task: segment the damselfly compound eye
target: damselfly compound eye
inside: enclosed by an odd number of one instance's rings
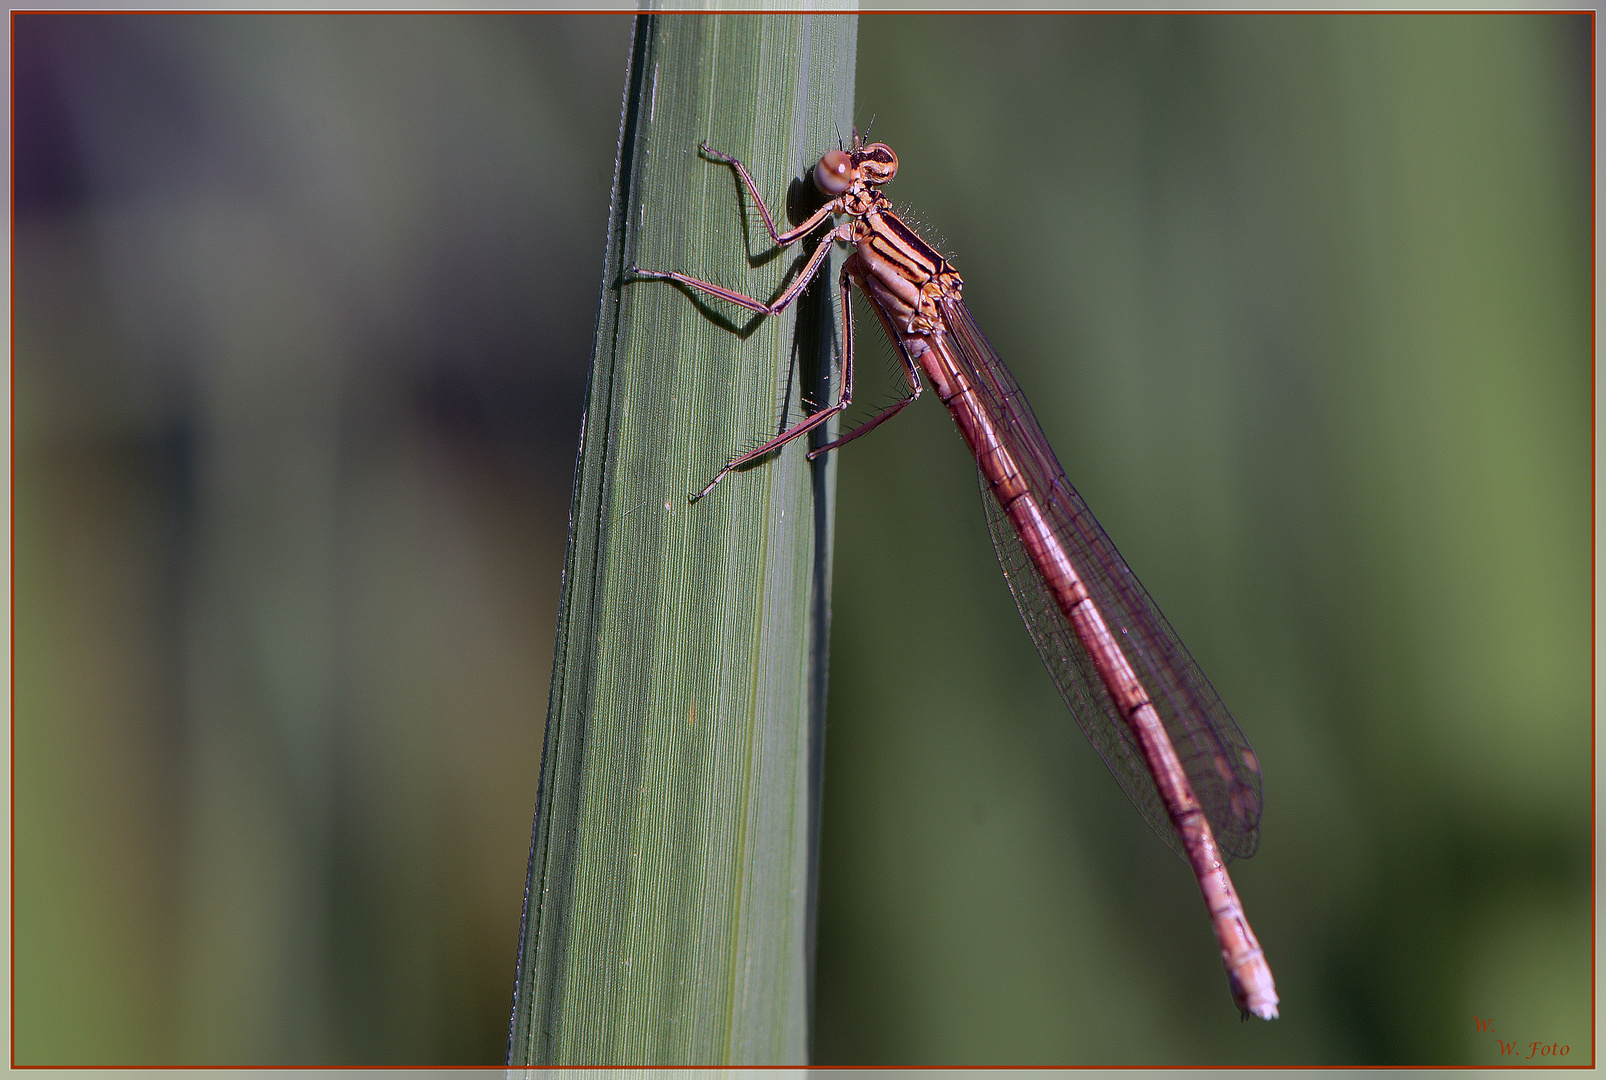
[[[824,194],[837,197],[847,191],[851,185],[853,171],[850,156],[842,150],[832,150],[825,154],[818,163],[813,174],[816,185]]]
[[[854,156],[859,172],[869,183],[879,185],[889,182],[896,174],[898,166],[897,157],[887,145],[882,143],[876,143],[865,146],[856,152]]]

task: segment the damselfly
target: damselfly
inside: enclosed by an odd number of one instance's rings
[[[1278,1002],[1272,977],[1225,866],[1225,857],[1252,855],[1257,845],[1263,788],[1257,758],[1221,700],[1066,478],[1027,401],[961,300],[962,280],[953,267],[895,214],[880,187],[895,177],[898,159],[884,143],[865,143],[855,131],[851,148],[828,151],[813,169],[813,181],[828,201],[798,226],[781,234],[744,164],[703,144],[703,154],[738,171],[777,247],[786,248],[841,217],[823,237],[796,278],[767,303],[678,272],[630,269],[637,277],[673,281],[760,313],[773,314],[789,306],[822,268],[834,241],[851,247],[838,281],[844,326],[840,399],[726,465],[692,501],[707,495],[725,476],[817,428],[850,405],[853,383],[852,285],[858,286],[899,351],[910,388],[907,396],[843,435],[810,451],[810,460],[860,437],[920,397],[924,371],[977,459],[988,522],[1008,583],[1045,664],[1071,712],[1138,809],[1193,868],[1212,919],[1234,1000],[1244,1013],[1273,1020]]]

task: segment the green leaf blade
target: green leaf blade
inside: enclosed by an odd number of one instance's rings
[[[764,319],[657,281],[620,281],[628,264],[682,270],[755,296],[774,296],[798,256],[763,257],[773,245],[732,170],[697,153],[700,140],[742,157],[778,218],[785,218],[785,194],[850,116],[855,20],[846,15],[757,16],[645,16],[639,21],[610,232],[608,262],[574,503],[509,1055],[510,1064],[619,1065],[802,1064],[806,1056],[812,883],[830,562],[831,469],[795,443],[727,480],[697,505],[687,501],[728,459],[805,416],[803,400],[823,401],[839,336],[832,323],[834,289],[816,286],[787,313]]]

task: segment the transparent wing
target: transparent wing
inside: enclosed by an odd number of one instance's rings
[[[961,301],[953,300],[941,304],[950,342],[977,387],[983,409],[990,414],[1124,654],[1149,693],[1225,857],[1248,858],[1257,848],[1263,788],[1257,757],[1220,698],[1063,473],[1026,400]],[[1089,653],[1062,612],[983,476],[983,503],[1004,574],[1043,661],[1073,716],[1125,791],[1157,833],[1182,857],[1187,857],[1135,739],[1100,678]]]

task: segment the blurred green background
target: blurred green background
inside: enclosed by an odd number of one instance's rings
[[[821,1064],[1514,1064],[1533,1042],[1568,1046],[1564,1064],[1591,1063],[1591,25],[1588,15],[1513,15],[863,16],[856,109],[904,165],[890,193],[955,258],[972,308],[1028,393],[1069,474],[1228,702],[1259,753],[1267,783],[1261,852],[1233,872],[1279,981],[1283,1020],[1239,1024],[1192,877],[1133,811],[1065,713],[1020,625],[986,538],[972,462],[931,399],[841,455],[814,1055]],[[503,1053],[579,414],[595,316],[630,19],[596,15],[22,15],[15,16],[15,1057],[18,1064],[499,1064]],[[891,399],[890,349],[868,343],[865,409]]]

